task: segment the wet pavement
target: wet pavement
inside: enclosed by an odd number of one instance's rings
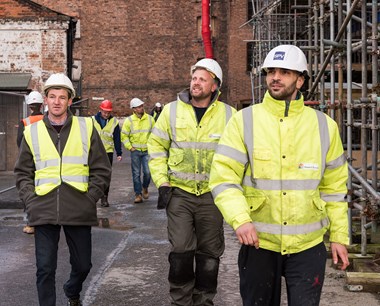
[[[85,306],[123,306],[162,306],[169,305],[167,274],[169,268],[167,258],[170,248],[166,233],[166,211],[156,209],[157,189],[151,185],[149,199],[140,204],[133,204],[134,196],[132,186],[129,155],[126,155],[122,162],[114,162],[109,200],[111,205],[107,208],[98,206],[99,227],[93,227],[93,267],[84,285],[82,297]],[[23,212],[22,205],[14,188],[13,172],[0,172],[0,305],[15,306],[38,306],[35,282],[34,236],[22,233],[22,228],[25,223],[25,216]],[[224,306],[242,306],[239,294],[237,259],[239,245],[231,228],[225,225],[226,250],[221,259],[218,293],[215,299],[215,305]],[[345,272],[333,270],[328,263],[325,283],[320,306],[335,305],[351,305],[364,304],[368,306],[380,305],[380,299],[378,295],[360,292],[348,292],[345,288]],[[57,306],[65,305],[66,300],[63,293],[62,287],[68,276],[70,268],[64,235],[61,236],[56,280],[57,296]],[[286,305],[286,294],[284,293],[282,305]]]

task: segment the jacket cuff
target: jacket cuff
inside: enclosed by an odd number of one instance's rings
[[[19,191],[19,195],[21,200],[25,203],[27,203],[28,199],[35,194],[35,187],[33,186],[28,186]]]
[[[333,242],[345,245],[349,245],[349,238],[347,234],[345,233],[330,233],[330,242]]]
[[[252,221],[252,220],[248,214],[240,214],[242,215],[234,216],[236,217],[232,220],[232,224],[231,225],[235,231],[239,226],[240,226],[246,223],[251,223]]]
[[[95,188],[90,188],[88,192],[88,196],[92,198],[95,202],[96,203],[104,194],[105,193],[100,190],[101,189]]]

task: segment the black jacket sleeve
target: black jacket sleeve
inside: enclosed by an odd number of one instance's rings
[[[98,133],[94,126],[93,132],[91,136],[91,143],[89,155],[89,166],[90,170],[89,177],[89,193],[94,199],[98,199],[103,196],[104,192],[110,184],[112,168],[103,144]]]
[[[18,129],[17,138],[17,145],[20,149],[21,142],[23,138],[23,133],[25,128],[24,125],[23,121],[20,121]]]
[[[113,138],[115,149],[117,156],[121,156],[122,155],[121,138],[121,133],[120,129],[119,124],[115,127],[113,134]]]

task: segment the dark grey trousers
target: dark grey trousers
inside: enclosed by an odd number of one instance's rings
[[[212,301],[216,293],[219,263],[219,259],[224,251],[224,241],[223,218],[220,212],[216,206],[210,193],[199,196],[194,195],[177,188],[173,188],[172,197],[167,208],[168,226],[168,237],[172,247],[169,257],[170,269],[169,274],[170,292],[172,300],[172,305],[213,305]]]

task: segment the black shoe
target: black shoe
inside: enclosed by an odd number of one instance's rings
[[[80,299],[68,299],[67,306],[83,306],[82,301],[81,303]]]
[[[101,199],[101,206],[104,207],[109,207],[108,196],[103,196]]]

